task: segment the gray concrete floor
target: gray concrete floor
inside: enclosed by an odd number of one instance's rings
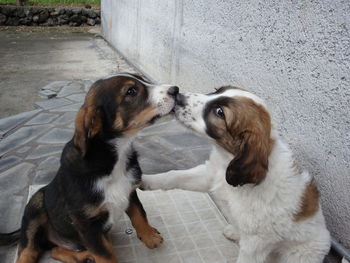
[[[5,117],[34,109],[34,102],[41,100],[38,94],[38,89],[53,81],[57,81],[89,78],[90,79],[101,77],[117,71],[123,67],[124,60],[120,60],[118,55],[112,50],[104,40],[99,37],[99,27],[84,27],[80,28],[58,27],[49,28],[31,27],[0,27],[0,118]]]

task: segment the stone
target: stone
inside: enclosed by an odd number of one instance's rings
[[[46,109],[51,109],[61,107],[67,105],[71,103],[70,101],[63,98],[54,98],[49,100],[36,102],[35,105],[43,109],[48,110]]]
[[[26,158],[27,160],[36,159],[52,155],[57,154],[61,152],[63,148],[63,145],[38,145]]]
[[[39,91],[39,95],[44,98],[50,99],[57,96],[57,93],[53,91],[44,89],[42,89]]]
[[[26,196],[22,195],[14,195],[8,191],[5,193],[0,192],[0,220],[1,232],[11,232],[15,230],[20,228],[21,220],[23,213],[24,207],[26,203]],[[1,262],[12,262],[10,261],[0,261]],[[14,182],[15,184],[18,182]]]
[[[70,17],[70,24],[71,22],[73,26],[74,23],[74,26],[78,26],[81,25],[82,22],[81,17],[81,16],[74,14],[74,15]]]
[[[98,16],[95,20],[96,25],[99,25],[101,22],[100,18]]]
[[[59,15],[61,15],[65,14],[66,11],[65,8],[60,8],[58,9]]]
[[[6,15],[0,13],[0,25],[4,25],[7,19]]]
[[[65,15],[63,16],[58,17],[57,23],[60,25],[64,25],[68,23],[69,19],[68,16]]]
[[[33,22],[36,23],[39,21],[39,15],[34,15],[32,19]]]
[[[50,13],[51,16],[56,16],[60,15],[59,10],[55,10],[51,12]]]
[[[73,104],[66,106],[58,108],[56,108],[50,111],[52,112],[56,112],[71,111],[77,112],[80,108],[82,104],[83,103],[76,103],[78,104]]]
[[[5,134],[31,118],[41,111],[40,109],[36,110],[25,112],[19,114],[4,118],[0,119],[0,131]]]
[[[71,9],[73,13],[73,14],[77,15],[81,14],[82,10],[81,8],[73,8]]]
[[[0,174],[0,192],[5,195],[8,194],[23,194],[23,192],[28,186],[30,182],[31,178],[30,174],[34,171],[35,165],[25,162],[20,164],[19,164],[5,171]]]
[[[31,23],[31,21],[32,19],[28,17],[24,17],[26,18],[21,18],[19,21],[20,24],[23,25],[30,25]]]
[[[17,153],[21,154],[26,152],[30,150],[32,148],[29,146],[25,146],[21,148],[16,151]]]
[[[0,156],[12,150],[29,142],[40,135],[45,132],[50,128],[52,128],[52,126],[48,125],[38,125],[36,126],[22,127],[12,134],[4,138],[0,141]]]
[[[40,12],[39,15],[38,23],[44,23],[49,18],[49,14],[48,10],[43,8]]]
[[[96,18],[97,16],[97,14],[93,11],[95,10],[86,10],[86,15],[90,18]]]
[[[38,143],[45,143],[54,144],[67,143],[73,136],[74,131],[71,129],[54,128],[49,132],[44,135],[37,140]]]
[[[25,9],[23,8],[17,8],[13,15],[18,17],[23,18],[26,16],[25,11]]]
[[[5,157],[1,159],[0,160],[0,170],[4,170],[8,168],[9,167],[13,166],[15,164],[19,163],[22,159],[16,156],[8,156],[6,157]]]
[[[91,18],[88,18],[86,23],[90,26],[94,26],[95,24],[95,20]]]
[[[88,92],[90,88],[94,82],[94,80],[86,79],[83,80],[84,87],[84,91],[87,92]]]
[[[101,10],[100,10],[94,9],[96,10],[92,10],[96,15],[98,17],[102,16],[101,15]]]
[[[44,160],[45,161],[40,162],[37,168],[37,170],[44,170],[53,169],[55,170],[59,168],[60,162],[60,158],[55,156],[51,156]]]
[[[82,90],[81,91],[82,85],[79,83],[73,82],[63,87],[60,92],[59,92],[57,96],[60,97],[65,97],[72,94],[76,93],[80,93]]]
[[[66,98],[75,102],[81,102],[81,104],[84,100],[86,95],[85,93],[81,93],[77,94],[74,94],[67,97]]]
[[[34,184],[46,184],[50,182],[53,179],[57,172],[59,168],[60,164],[60,158],[55,156],[52,156],[41,162],[38,167],[37,170],[34,180]]]
[[[17,17],[8,17],[8,19],[7,19],[5,24],[9,26],[18,26],[19,24],[19,18]]]
[[[81,16],[80,19],[81,17],[81,22],[84,23],[88,22],[87,21],[87,17],[85,16]]]
[[[41,113],[39,114],[28,122],[24,124],[27,125],[36,125],[49,123],[51,122],[59,116],[58,114],[46,113]]]
[[[63,87],[70,84],[72,82],[68,81],[54,81],[56,82],[51,82],[51,83],[47,85],[40,89],[43,90],[50,90],[56,92],[56,93],[60,91],[62,87]]]
[[[58,125],[60,126],[70,124],[75,122],[76,112],[67,112],[65,113],[53,122],[53,125],[57,126]]]
[[[34,184],[47,184],[51,182],[57,173],[57,170],[40,170],[36,172],[34,180]]]
[[[66,9],[66,11],[65,12],[68,17],[72,16],[73,15],[73,11],[70,9]]]
[[[14,6],[2,6],[1,11],[1,13],[7,16],[9,16],[13,14],[16,10],[16,7]]]
[[[49,17],[47,20],[47,22],[45,24],[48,26],[54,26],[55,24],[55,22],[53,18]]]
[[[85,6],[86,9],[91,9],[91,5],[87,4]]]

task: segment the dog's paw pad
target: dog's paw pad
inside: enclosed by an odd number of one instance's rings
[[[138,233],[138,236],[141,241],[149,248],[154,248],[158,247],[163,243],[163,239],[158,230],[152,227],[147,228],[149,229],[145,229],[140,233]]]

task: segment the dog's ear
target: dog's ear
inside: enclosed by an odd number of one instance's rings
[[[86,155],[89,141],[92,138],[102,131],[102,113],[100,109],[93,106],[87,106],[83,105],[77,114],[75,122],[75,127],[74,142],[75,146],[79,149],[83,157]]]
[[[238,148],[235,152],[235,157],[229,164],[226,171],[226,181],[233,186],[241,186],[245,184],[258,184],[263,181],[266,175],[267,170],[268,166],[268,158],[271,151],[271,147],[272,141],[268,135],[249,131],[244,132],[240,135]]]

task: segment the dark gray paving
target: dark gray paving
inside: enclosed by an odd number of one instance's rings
[[[47,110],[45,109],[50,109],[57,108],[62,106],[69,105],[71,102],[69,100],[62,98],[53,98],[49,100],[36,102],[35,105],[41,108]]]
[[[37,140],[38,143],[44,143],[51,144],[53,143],[58,144],[62,143],[63,144],[67,142],[72,138],[74,131],[71,129],[54,128],[49,132],[44,135]]]
[[[61,152],[63,148],[63,145],[39,145],[25,158],[28,159],[35,159],[42,158],[48,156],[57,154]]]
[[[27,125],[34,125],[50,123],[51,122],[59,116],[58,114],[45,113],[41,113],[26,123],[24,124]]]
[[[0,171],[8,168],[9,167],[13,166],[13,165],[18,163],[23,160],[22,159],[16,156],[7,156],[1,159],[0,160]]]
[[[27,143],[52,127],[53,126],[47,125],[37,125],[39,126],[22,127],[12,134],[4,138],[0,141],[0,156],[12,150],[13,149],[23,145]]]
[[[4,133],[4,134],[13,129],[19,125],[26,121],[42,110],[37,109],[39,110],[28,111],[30,112],[25,112],[18,114],[17,115],[1,119],[0,120],[0,131]]]

